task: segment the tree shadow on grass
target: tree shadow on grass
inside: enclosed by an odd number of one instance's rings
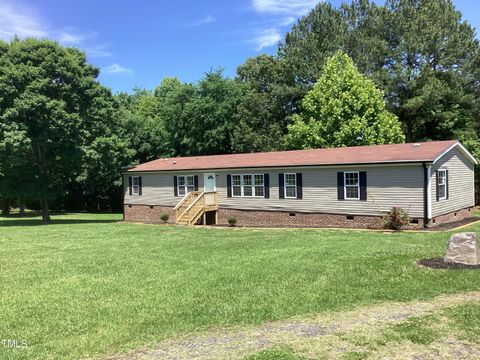
[[[0,216],[0,227],[38,226],[48,226],[63,225],[86,224],[102,224],[114,223],[120,221],[119,219],[106,219],[84,218],[71,218],[73,219],[65,218],[56,218],[55,215],[69,215],[65,213],[53,214],[51,222],[47,224],[43,222],[38,213],[29,213],[22,216],[16,214],[5,217]]]

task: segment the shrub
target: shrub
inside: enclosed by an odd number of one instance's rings
[[[394,230],[399,230],[404,226],[408,224],[409,224],[410,220],[409,215],[402,209],[397,207],[393,207],[390,211],[388,215],[384,218],[384,224],[385,228],[391,229]]]
[[[230,217],[229,219],[228,217],[228,222],[231,227],[235,226],[237,221],[235,217]]]
[[[161,215],[160,218],[164,223],[168,223],[167,222],[169,219],[169,214],[165,213]]]

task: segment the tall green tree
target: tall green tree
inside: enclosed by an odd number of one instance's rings
[[[136,153],[129,141],[128,134],[123,125],[119,105],[111,95],[109,90],[99,85],[91,89],[90,93],[92,102],[87,104],[86,108],[85,117],[88,121],[83,128],[82,141],[82,153],[81,170],[74,182],[73,191],[81,191],[83,201],[82,208],[91,209],[99,211],[103,209],[121,208],[122,189],[121,169],[132,162]]]
[[[305,85],[310,88],[320,76],[322,68],[326,61],[326,59],[337,51],[345,47],[345,40],[348,29],[347,24],[342,15],[341,11],[329,2],[321,2],[306,15],[299,20],[285,36],[284,40],[279,45],[278,52],[279,58],[284,60],[292,70],[297,82]]]
[[[49,202],[65,194],[66,190],[82,173],[82,165],[87,151],[93,151],[90,143],[100,135],[109,136],[105,124],[110,124],[113,113],[105,110],[113,100],[110,93],[101,87],[96,78],[99,73],[98,69],[88,64],[84,53],[74,48],[65,48],[52,41],[31,39],[21,40],[15,39],[9,43],[1,43],[0,50],[0,146],[7,158],[1,162],[7,165],[7,170],[2,170],[3,177],[8,183],[21,178],[18,189],[22,196],[40,200],[44,222],[50,222]]]
[[[238,83],[231,79],[224,77],[221,70],[208,71],[203,78],[196,84],[185,84],[176,79],[165,79],[155,91],[160,103],[158,115],[162,125],[159,129],[158,136],[164,140],[165,154],[170,156],[187,155],[202,155],[226,153],[232,152],[232,135],[234,124],[234,117],[242,92],[241,88]]]
[[[187,111],[189,122],[188,132],[184,138],[184,144],[188,151],[188,155],[202,155],[232,153],[232,134],[234,126],[234,117],[242,92],[240,86],[232,79],[223,76],[223,70],[214,70],[206,73],[203,79],[200,80],[196,86],[196,95],[193,102],[189,104]]]
[[[320,3],[308,14],[296,23],[279,46],[279,57],[292,68],[297,82],[311,87],[320,75],[322,67],[328,57],[338,50],[343,50],[353,59],[361,72],[373,80],[385,93],[388,108],[400,118],[408,141],[451,138],[474,121],[478,114],[479,92],[478,72],[479,44],[473,28],[463,19],[450,0],[388,0],[383,7],[366,0],[355,0],[336,8],[328,3]]]
[[[292,73],[283,61],[271,56],[263,54],[249,59],[237,69],[237,75],[236,80],[243,86],[243,93],[235,113],[235,124],[232,142],[232,151],[239,152],[271,151],[280,149],[283,144],[287,124],[291,115],[297,111],[297,106],[304,94],[304,90],[296,84]]]
[[[294,123],[288,126],[287,147],[294,149],[334,147],[379,144],[397,143],[405,141],[398,118],[386,110],[382,92],[376,88],[374,83],[362,75],[354,65],[352,60],[344,52],[339,52],[326,61],[321,77],[302,101],[302,112],[294,117]]]
[[[475,93],[476,72],[475,64],[480,54],[479,42],[475,37],[475,31],[462,17],[450,0],[388,0],[386,4],[388,15],[384,34],[388,40],[390,52],[386,67],[391,75],[387,82],[390,106],[404,124],[408,140],[452,138],[459,129],[464,129],[474,116],[475,102],[479,100]]]
[[[153,91],[141,88],[134,88],[133,94],[121,93],[117,94],[116,98],[120,106],[119,115],[121,123],[121,127],[124,131],[124,137],[128,142],[131,148],[135,149],[134,161],[138,163],[146,162],[161,156],[164,152],[163,143],[163,139],[159,136],[159,130],[163,126],[162,121],[159,115],[161,106],[160,99],[155,95]]]
[[[190,126],[191,126],[189,117],[191,104],[194,100],[196,95],[196,87],[192,84],[187,84],[182,82],[176,78],[165,78],[155,90],[155,95],[159,102],[159,111],[158,115],[161,120],[161,127],[156,130],[156,137],[163,140],[163,153],[167,156],[187,155],[191,151],[186,145],[190,143],[189,136],[191,131]]]

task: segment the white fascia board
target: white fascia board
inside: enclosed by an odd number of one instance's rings
[[[446,154],[451,150],[456,147],[459,147],[460,151],[473,163],[478,166],[478,162],[476,158],[458,141],[452,145],[434,160],[433,163],[434,164],[439,160]]]

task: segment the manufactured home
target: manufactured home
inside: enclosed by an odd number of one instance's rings
[[[478,162],[458,140],[400,144],[223,155],[163,158],[138,165],[124,172],[124,217],[126,221],[158,223],[162,214],[169,214],[169,222],[180,224],[227,224],[229,218],[235,218],[239,226],[300,226],[323,227],[381,227],[383,217],[394,207],[399,207],[409,214],[413,227],[425,227],[463,219],[472,215],[472,209],[475,204],[474,191],[474,167]]]

